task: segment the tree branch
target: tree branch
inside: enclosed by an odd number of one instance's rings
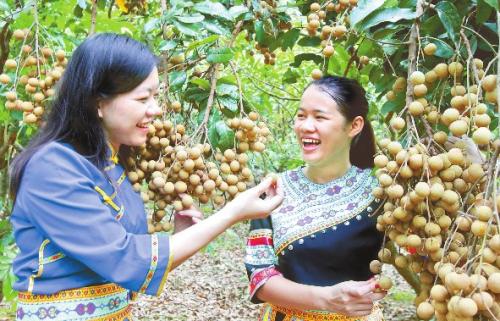
[[[421,286],[419,278],[416,274],[407,267],[408,268],[402,268],[398,267],[393,264],[393,265],[401,276],[402,276],[413,289],[417,294],[419,294],[421,289]],[[395,257],[398,253],[396,247],[392,241],[387,242],[387,248],[391,251],[391,257]]]
[[[96,20],[97,14],[97,0],[92,0],[92,4],[91,19],[91,23],[89,32],[89,36],[95,33]]]
[[[8,46],[12,33],[8,28],[11,22],[12,21],[6,21],[1,31],[0,32],[0,73],[4,72],[3,71],[4,65],[7,59],[8,59],[9,51],[9,46]]]

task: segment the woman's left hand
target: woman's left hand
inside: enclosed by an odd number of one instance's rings
[[[195,224],[200,222],[203,218],[203,213],[199,209],[192,205],[190,208],[174,212],[174,234],[181,231],[186,229]]]

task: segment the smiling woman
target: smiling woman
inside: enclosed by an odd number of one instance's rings
[[[340,77],[328,76],[312,82],[304,91],[295,121],[294,128],[306,166],[285,172],[280,177],[283,186],[285,199],[282,205],[267,218],[252,221],[245,261],[250,282],[251,302],[265,302],[259,321],[295,320],[300,321],[327,320],[353,320],[378,321],[383,319],[381,312],[375,302],[386,294],[376,291],[377,283],[370,278],[369,262],[376,257],[382,238],[375,227],[375,220],[371,217],[380,205],[380,200],[372,198],[371,190],[377,183],[371,172],[375,150],[373,132],[367,119],[368,105],[363,88],[354,80]]]
[[[98,102],[98,114],[102,121],[103,126],[109,141],[115,150],[119,150],[120,145],[139,146],[145,143],[147,138],[147,134],[149,130],[148,126],[155,117],[159,115],[161,111],[154,97],[158,93],[159,80],[157,68],[155,67],[144,81],[135,88],[129,92],[120,94],[110,99],[103,99]]]
[[[130,320],[130,299],[133,292],[161,295],[168,273],[233,224],[242,220],[267,216],[283,200],[272,179],[264,180],[260,185],[241,194],[219,211],[196,225],[182,224],[185,229],[175,234],[147,234],[147,219],[142,200],[129,181],[125,161],[130,148],[146,143],[148,124],[161,112],[155,100],[158,89],[157,59],[146,46],[130,38],[114,34],[98,34],[87,39],[77,48],[67,67],[46,123],[37,136],[14,161],[11,168],[11,189],[15,202],[11,216],[15,239],[20,251],[12,266],[17,279],[14,288],[19,291],[17,320]],[[201,214],[192,207],[193,216]],[[268,196],[261,200],[263,192]]]

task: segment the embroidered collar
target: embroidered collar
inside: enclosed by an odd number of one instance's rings
[[[119,160],[118,155],[118,151],[115,151],[111,143],[109,142],[108,141],[108,146],[110,150],[110,156],[108,160],[115,164],[118,164]]]
[[[371,174],[371,169],[360,169],[355,166],[351,167],[344,175],[325,184],[318,184],[311,181],[304,175],[301,167],[282,174],[283,186],[286,197],[282,204],[272,214],[273,236],[275,249],[278,253],[284,248],[296,240],[324,229],[329,228],[347,221],[357,216],[366,209],[375,200],[370,191],[377,185],[377,181]]]

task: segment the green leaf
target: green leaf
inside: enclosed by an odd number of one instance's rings
[[[216,89],[216,93],[221,96],[225,95],[229,96],[233,98],[239,98],[238,86],[227,84],[217,84]]]
[[[176,19],[181,22],[184,23],[190,24],[193,23],[197,23],[203,21],[205,18],[206,17],[200,14],[195,14],[197,15],[187,16],[177,16]]]
[[[197,3],[194,7],[195,10],[204,14],[222,18],[226,20],[232,21],[233,19],[232,15],[231,15],[225,7],[221,3],[217,2],[213,2],[206,0],[208,1],[200,2],[202,3]]]
[[[242,5],[237,5],[239,6],[231,6],[229,10],[229,13],[233,19],[234,20],[239,17],[239,16],[248,12],[249,12],[249,10],[246,6]]]
[[[323,62],[323,57],[312,53],[301,53],[303,54],[296,55],[294,59],[294,62],[291,64],[290,65],[294,67],[299,67],[303,61],[313,61],[317,64],[319,65],[320,64]]]
[[[461,21],[460,16],[455,6],[451,2],[447,1],[440,1],[435,7],[435,8],[442,23],[447,32],[448,36],[455,41],[456,37],[459,32]]]
[[[356,24],[360,22],[377,9],[381,7],[384,3],[384,0],[360,0],[357,5],[352,11],[350,15],[350,23],[351,25],[356,27]]]
[[[487,21],[493,11],[493,8],[484,1],[486,0],[478,0],[477,3],[477,7],[476,22],[479,26],[480,25]]]
[[[283,75],[282,79],[283,83],[287,83],[291,84],[296,83],[300,75],[299,72],[294,69],[290,68],[283,74]]]
[[[221,105],[232,112],[236,112],[238,109],[238,100],[230,96],[218,96],[217,99]]]
[[[182,33],[186,35],[195,37],[198,36],[201,28],[201,24],[185,24],[178,21],[173,21],[173,25]]]
[[[15,277],[11,269],[9,272],[7,275],[7,278],[3,280],[2,289],[2,293],[5,299],[9,301],[17,297],[17,293],[12,287],[15,281]]]
[[[209,93],[207,90],[203,90],[199,88],[195,87],[191,87],[186,90],[185,89],[184,96],[186,100],[195,102],[200,105],[204,105],[209,95]]]
[[[412,9],[404,8],[380,8],[358,23],[355,26],[357,30],[367,30],[372,27],[381,23],[386,22],[397,22],[401,20],[412,20],[416,18],[416,13]]]
[[[214,20],[205,20],[200,24],[207,30],[213,33],[220,35],[229,35],[230,33],[229,29],[228,29],[221,25],[218,21]]]
[[[192,78],[190,81],[190,83],[192,83],[203,89],[208,90],[210,87],[210,83],[208,80],[201,78]]]
[[[210,63],[214,64],[215,63],[226,63],[230,61],[233,57],[234,55],[231,49],[232,48],[213,48],[208,51],[207,59],[206,60]]]
[[[187,79],[187,73],[184,71],[174,71],[169,73],[169,82],[170,88],[173,92],[174,91],[180,90],[186,81]]]
[[[361,44],[359,44],[358,49],[358,53],[357,51],[358,56],[367,55],[365,56],[373,57],[378,56],[382,57],[383,55],[383,50],[381,46],[375,41],[371,40],[367,38],[364,38]]]
[[[159,51],[167,51],[173,49],[178,45],[177,41],[173,40],[162,40],[162,41],[159,45]]]
[[[432,15],[432,16],[428,18],[423,20],[421,23],[421,29],[420,27],[421,34],[425,35],[429,35],[433,36],[438,35],[444,32],[443,26],[438,15]]]
[[[152,18],[154,19],[150,19],[144,26],[144,33],[149,33],[153,30],[158,28],[159,26],[160,19],[158,18]]]
[[[329,58],[328,65],[328,72],[329,74],[338,75],[343,75],[345,69],[346,69],[350,56],[346,49],[345,48],[341,46],[337,46],[335,49],[335,53]]]
[[[255,38],[257,42],[261,43],[263,42],[265,37],[264,24],[261,20],[257,20],[254,25],[255,33]]]
[[[404,103],[403,105],[399,103],[396,101],[386,101],[388,102],[384,103],[380,110],[381,114],[385,116],[386,115],[390,112],[402,110]]]
[[[437,48],[436,53],[435,51],[434,56],[443,58],[447,59],[452,57],[454,53],[454,51],[452,47],[446,43],[441,41],[433,41]]]
[[[73,14],[74,16],[79,18],[83,17],[83,9],[78,5],[74,7]]]
[[[302,37],[297,43],[298,45],[306,47],[307,46],[313,47],[317,47],[320,45],[321,41],[319,37],[312,37],[306,36],[308,37]]]
[[[288,48],[292,49],[298,39],[300,35],[300,30],[298,29],[292,29],[280,35],[281,45],[281,49],[285,52]]]
[[[234,145],[234,133],[227,125],[224,120],[219,120],[215,125],[218,136],[219,134],[219,139],[217,143],[217,147],[218,147],[222,150],[228,149],[233,147]]]
[[[486,22],[488,23],[484,23],[484,26],[491,30],[492,31],[496,34],[498,32],[497,25],[496,23],[492,22]]]
[[[498,1],[499,0],[484,0],[484,2],[485,2],[493,8],[498,11],[500,10],[500,5]]]
[[[189,44],[188,48],[187,46],[187,51],[191,50],[200,46],[203,45],[207,44],[212,43],[219,39],[219,35],[212,35],[208,37],[200,40],[195,41]]]

